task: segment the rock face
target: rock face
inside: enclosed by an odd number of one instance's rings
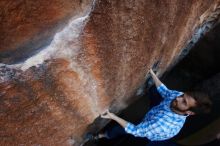
[[[32,0],[28,1],[22,0],[17,1],[11,0],[2,0],[0,3],[0,20],[1,24],[0,33],[1,33],[0,40],[0,52],[1,50],[0,58],[0,62],[3,63],[12,64],[17,62],[22,61],[29,57],[35,53],[41,48],[49,44],[53,38],[56,32],[62,28],[67,22],[71,17],[78,16],[82,15],[88,8],[91,4],[91,0],[47,0],[49,1],[40,0],[36,1]]]
[[[0,2],[0,30],[1,34],[0,45],[0,62],[2,63],[0,69],[0,89],[1,93],[0,98],[0,126],[2,127],[0,131],[0,144],[5,146],[10,145],[79,145],[83,138],[82,137],[87,131],[90,124],[97,118],[100,113],[109,108],[116,112],[124,108],[135,100],[132,96],[136,93],[137,89],[143,84],[149,68],[156,62],[158,73],[161,74],[178,59],[182,49],[186,46],[188,41],[192,38],[195,31],[216,9],[217,0],[191,1],[154,1],[138,0],[124,1],[98,0],[94,1],[84,0],[51,0],[45,1],[41,0],[37,1],[8,1],[4,0]],[[105,125],[95,125],[97,130]]]

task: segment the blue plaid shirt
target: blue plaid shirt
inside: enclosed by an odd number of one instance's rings
[[[177,135],[183,126],[185,122],[187,116],[177,114],[173,112],[170,108],[171,101],[177,97],[183,95],[183,93],[178,91],[166,89],[168,88],[163,84],[161,84],[157,89],[158,91],[164,99],[159,105],[152,108],[145,116],[141,122],[137,125],[131,124],[133,123],[128,123],[125,128],[125,131],[137,137],[145,137],[152,141],[159,141],[169,139]]]

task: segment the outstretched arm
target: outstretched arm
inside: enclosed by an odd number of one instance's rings
[[[155,74],[151,68],[150,71],[151,76],[153,79],[156,86],[157,87],[159,87],[162,83]]]
[[[101,117],[107,119],[111,119],[115,121],[119,124],[124,128],[125,128],[128,123],[128,122],[114,114],[115,113],[111,113],[107,110],[104,114],[101,115]]]
[[[173,99],[177,97],[178,96],[182,95],[184,93],[182,92],[181,92],[173,90],[168,89],[158,78],[155,74],[152,69],[150,69],[150,73],[154,81],[157,88],[157,90],[163,98],[168,98]]]
[[[128,122],[112,113],[110,113],[107,109],[107,113],[106,111],[105,113],[101,115],[102,118],[111,119],[115,121],[123,127],[125,131],[126,132],[133,135],[137,137],[150,137],[148,136],[152,135],[150,130],[146,127],[147,128],[143,128],[143,125],[135,125],[129,122]]]

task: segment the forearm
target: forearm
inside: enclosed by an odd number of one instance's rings
[[[119,117],[114,114],[112,114],[111,117],[111,119],[115,121],[123,127],[125,128],[128,122],[123,119]]]
[[[162,83],[151,69],[150,71],[151,77],[152,77],[157,88],[158,87],[162,84]]]

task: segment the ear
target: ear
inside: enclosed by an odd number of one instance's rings
[[[195,113],[191,111],[186,111],[186,114],[189,115],[195,115]]]

